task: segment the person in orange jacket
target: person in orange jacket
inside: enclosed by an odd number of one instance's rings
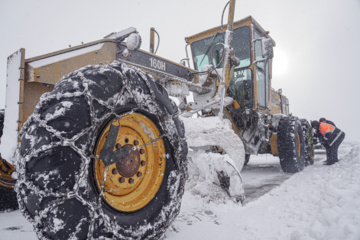
[[[336,126],[332,121],[328,120],[327,119],[322,117],[322,118],[319,119],[320,124],[322,122],[328,123],[336,127]]]
[[[325,165],[331,165],[339,161],[338,158],[338,149],[345,137],[345,133],[342,131],[337,127],[336,127],[334,123],[321,117],[320,121],[312,121],[311,124],[312,126],[315,130],[315,137],[319,138],[321,143],[322,143],[326,150],[327,159],[325,163]]]

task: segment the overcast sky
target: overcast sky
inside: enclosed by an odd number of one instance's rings
[[[290,109],[293,115],[311,120],[325,117],[335,122],[347,135],[347,139],[360,139],[360,129],[357,125],[360,120],[358,101],[360,85],[360,6],[360,0],[261,0],[241,1],[237,0],[235,14],[236,20],[252,15],[270,34],[276,42],[274,62],[274,70],[272,86],[276,89],[281,88],[290,101]],[[21,48],[26,48],[26,58],[32,57],[87,42],[100,39],[110,33],[130,27],[137,28],[143,39],[142,49],[149,50],[149,29],[154,26],[160,34],[161,40],[158,55],[177,62],[185,56],[185,37],[209,28],[220,25],[222,10],[228,0],[204,0],[98,0],[63,0],[59,1],[41,0],[0,0],[0,26],[1,40],[0,57],[0,108],[4,108],[5,102],[6,60],[9,55]]]

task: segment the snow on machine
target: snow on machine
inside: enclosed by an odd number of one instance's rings
[[[308,164],[313,164],[312,145],[312,133],[308,122],[290,115],[288,99],[282,93],[271,88],[273,48],[275,43],[269,35],[251,16],[234,22],[235,0],[230,0],[228,24],[207,30],[187,38],[186,43],[190,46],[194,67],[190,68],[190,57],[185,59],[179,64],[156,55],[154,50],[156,29],[150,31],[150,52],[140,50],[141,38],[134,27],[108,35],[104,39],[25,60],[25,49],[20,49],[8,58],[7,89],[5,112],[0,112],[2,133],[0,148],[0,209],[17,208],[16,196],[21,213],[33,224],[37,236],[42,239],[69,238],[159,239],[179,212],[186,179],[196,177],[210,178],[236,201],[243,201],[244,195],[240,171],[251,155],[269,153],[279,157],[281,166],[284,172],[292,173],[300,171]],[[188,101],[190,93],[194,101]]]

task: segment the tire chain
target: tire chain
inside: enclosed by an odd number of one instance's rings
[[[311,129],[312,129],[309,123],[306,119],[300,119],[301,123],[303,134],[305,146],[304,148],[305,156],[305,161],[307,165],[311,165],[312,157],[311,159],[312,153],[312,134]],[[310,159],[310,160],[308,159],[309,157]]]
[[[53,95],[46,93],[42,96],[33,113],[25,123],[23,129],[27,129],[33,121],[38,122],[40,126],[46,128],[48,132],[59,139],[60,143],[51,143],[51,145],[43,146],[27,155],[24,160],[21,160],[21,156],[19,148],[20,144],[19,142],[16,153],[17,158],[16,167],[19,174],[15,188],[19,201],[19,208],[21,212],[32,225],[39,239],[48,239],[41,233],[41,220],[46,217],[49,212],[69,199],[75,198],[90,210],[89,213],[92,220],[89,226],[88,239],[93,239],[94,225],[97,218],[93,215],[98,211],[105,224],[106,228],[118,238],[122,238],[117,231],[119,227],[115,228],[116,225],[112,224],[101,208],[102,204],[102,200],[108,167],[105,168],[104,177],[101,187],[101,191],[98,198],[97,205],[87,201],[79,194],[80,180],[87,180],[91,159],[97,157],[93,155],[87,156],[84,151],[75,146],[76,141],[85,134],[92,130],[98,131],[100,127],[96,127],[95,122],[96,117],[94,112],[93,101],[97,102],[111,111],[99,120],[103,121],[113,115],[119,120],[124,117],[139,110],[148,110],[143,107],[149,100],[155,102],[156,97],[147,77],[142,71],[134,67],[127,66],[120,62],[122,73],[113,67],[118,67],[119,62],[113,62],[110,66],[111,70],[123,77],[123,86],[119,94],[116,102],[111,106],[102,100],[92,96],[88,89],[88,85],[83,82],[84,92],[64,93]],[[41,153],[57,146],[67,146],[71,148],[80,155],[83,160],[80,167],[80,172],[77,178],[73,191],[65,193],[54,193],[47,190],[42,190],[31,182],[27,181],[25,177],[26,170],[25,163],[36,157]],[[91,126],[78,133],[70,139],[61,136],[60,132],[48,125],[45,120],[41,120],[39,111],[44,103],[55,98],[59,99],[80,96],[85,96],[90,109],[90,114],[92,121]],[[52,196],[58,198],[52,204],[39,213],[39,217],[33,220],[27,211],[20,194],[22,183],[42,197],[48,197]],[[150,96],[139,103],[130,85],[129,80],[126,74],[129,71],[134,71],[141,76],[142,79],[146,84],[150,91]],[[118,115],[115,111],[115,108],[118,103],[125,89],[136,103],[136,107],[122,116]],[[156,114],[159,118],[162,129],[166,129],[165,133],[169,131],[166,121],[179,116],[179,109],[173,114],[169,114],[165,119],[160,115],[160,110],[156,107]],[[188,177],[186,168],[187,157],[183,163],[179,162],[181,155],[180,151],[176,148],[175,154],[176,164],[184,175],[186,180]],[[169,136],[169,134],[162,134],[160,137],[144,144],[145,146],[165,137],[167,137],[172,146],[176,146],[175,142],[187,140],[178,136]],[[60,84],[62,80],[68,78],[71,74],[62,77],[56,85]],[[22,129],[19,133],[20,140],[25,133]],[[87,68],[89,69],[95,66],[89,66],[74,72],[76,73]],[[95,143],[93,139],[90,149],[94,149]]]
[[[290,150],[289,149],[287,150],[285,149],[291,147],[292,158],[297,155],[297,149],[296,151],[297,146],[296,137],[296,132],[298,131],[296,129],[297,121],[300,126],[300,130],[301,134],[300,139],[300,145],[302,140],[304,142],[303,131],[301,123],[301,122],[299,118],[294,116],[289,116],[291,117],[286,117],[281,119],[279,123],[279,126],[283,122],[287,122],[288,124],[285,128],[285,132],[286,136],[290,136],[292,139],[287,141],[286,143],[282,143],[278,145],[280,162],[282,166],[281,165],[283,172],[287,172],[289,171],[285,170],[282,164],[287,162],[288,162],[285,155],[285,159],[280,152],[281,151],[286,152],[286,150],[289,154]],[[300,164],[296,162],[293,166],[295,166],[295,169],[291,166],[287,165],[286,168],[290,168],[292,170],[288,173],[293,173],[298,172],[303,170],[303,169]],[[303,156],[304,158],[304,168],[305,166],[305,156]],[[280,134],[278,132],[278,139],[279,141],[279,136]],[[292,136],[292,134],[295,134],[295,136]],[[301,150],[301,145],[300,147],[300,152]],[[281,140],[284,141],[284,139]]]
[[[287,118],[283,118],[279,121],[287,122],[290,124],[287,127],[286,134],[290,136],[291,132],[288,130],[295,129],[295,125],[296,125],[295,123],[297,119],[297,117],[291,116]],[[291,145],[293,154],[296,154],[296,150],[295,147],[296,143],[294,142],[292,142]],[[283,159],[280,159],[280,161],[283,161]]]

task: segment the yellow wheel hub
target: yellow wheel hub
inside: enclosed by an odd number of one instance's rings
[[[14,166],[10,164],[0,157],[0,186],[7,188],[14,188],[14,187],[16,180],[11,177],[12,173],[16,171]]]
[[[136,211],[144,207],[154,198],[162,183],[166,165],[165,147],[162,139],[159,139],[145,146],[145,144],[160,137],[159,131],[155,124],[150,119],[143,115],[138,113],[132,113],[124,116],[119,120],[114,119],[106,126],[101,134],[96,146],[95,152],[96,156],[100,155],[110,129],[111,124],[116,126],[120,126],[117,136],[116,143],[113,150],[115,151],[125,147],[131,152],[129,156],[109,166],[108,169],[105,182],[104,181],[105,164],[101,160],[96,158],[94,162],[94,177],[99,191],[101,191],[103,184],[103,196],[105,201],[111,206],[117,210],[125,212],[131,212]]]

